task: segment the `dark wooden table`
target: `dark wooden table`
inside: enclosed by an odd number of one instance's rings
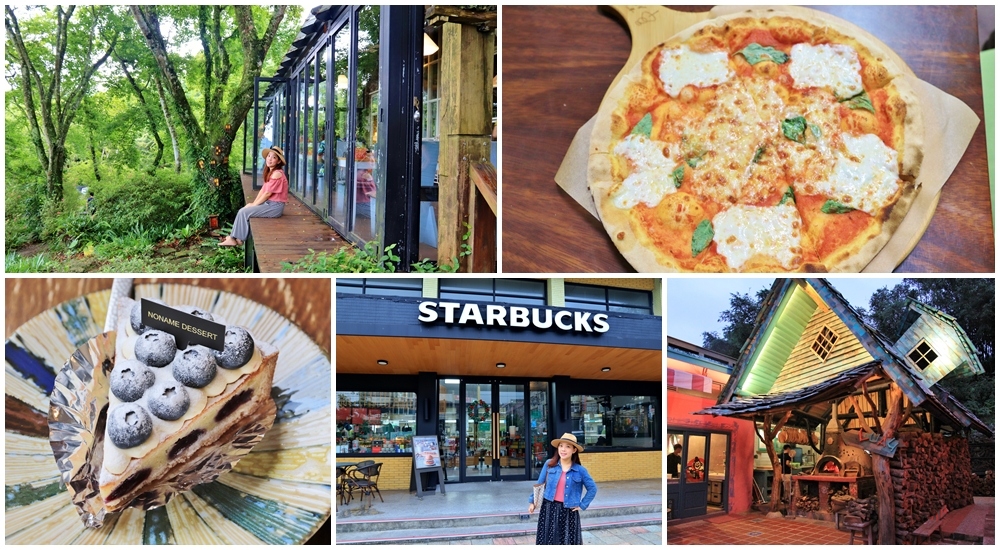
[[[627,29],[602,8],[593,6],[504,6],[503,11],[502,80],[502,271],[509,273],[634,272],[609,239],[601,223],[558,187],[553,178],[577,130],[596,113],[606,90],[629,56],[631,44]],[[976,10],[973,6],[836,6],[815,8],[852,22],[874,34],[902,57],[919,77],[963,101],[982,119],[983,107]],[[935,214],[921,241],[896,272],[995,272],[995,260],[984,124],[980,124],[965,154],[945,186]]]

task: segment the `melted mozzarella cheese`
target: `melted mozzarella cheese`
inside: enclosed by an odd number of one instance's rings
[[[831,174],[826,180],[817,182],[816,187],[819,192],[856,209],[875,215],[897,193],[899,186],[897,152],[884,144],[878,136],[871,134],[854,137],[845,134],[842,139],[846,153],[842,151],[836,152],[836,163]]]
[[[797,44],[791,48],[791,60],[789,72],[795,82],[796,88],[829,87],[841,98],[851,97],[863,91],[861,76],[861,65],[856,51],[851,46],[823,44],[817,45]]]
[[[629,209],[641,202],[651,207],[657,206],[665,195],[676,192],[676,188],[672,173],[679,165],[664,154],[665,143],[648,139],[643,135],[633,134],[628,136],[615,146],[613,153],[630,160],[633,170],[612,194],[612,203],[619,209]]]
[[[727,52],[720,52],[700,53],[691,51],[685,44],[677,48],[662,51],[659,73],[664,89],[671,97],[677,97],[683,87],[690,85],[701,87],[705,87],[723,83],[730,79],[734,73],[729,69],[729,58]]]
[[[712,220],[715,233],[714,238],[719,254],[725,257],[727,263],[731,268],[739,270],[755,253],[776,258],[786,270],[792,268],[799,254],[801,219],[794,205],[787,203],[779,206],[763,207],[737,205],[716,215]]]
[[[738,78],[719,86],[705,116],[684,132],[687,143],[696,143],[708,150],[692,175],[693,187],[696,193],[722,204],[731,204],[737,202],[755,202],[768,193],[752,177],[757,165],[753,160],[759,149],[780,134],[780,124],[784,117],[785,105],[772,82],[751,78]]]

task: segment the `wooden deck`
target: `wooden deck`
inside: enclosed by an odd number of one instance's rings
[[[294,262],[308,254],[309,250],[335,252],[346,246],[352,246],[294,196],[290,195],[281,218],[250,218],[251,237],[247,242],[247,258],[255,257],[260,273],[281,273],[281,261]],[[258,193],[252,189],[252,174],[241,174],[244,195],[249,203]]]

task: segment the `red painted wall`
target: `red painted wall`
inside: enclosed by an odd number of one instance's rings
[[[708,415],[695,415],[691,413],[716,405],[716,399],[711,397],[698,397],[667,390],[667,431],[687,429],[729,433],[728,468],[728,500],[730,513],[744,513],[749,511],[752,503],[752,490],[754,455],[754,444],[753,423],[749,421]]]

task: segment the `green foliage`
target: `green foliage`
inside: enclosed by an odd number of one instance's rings
[[[95,190],[95,219],[106,221],[115,235],[126,235],[139,223],[153,241],[162,239],[177,227],[182,227],[192,222],[198,223],[198,217],[192,218],[190,211],[192,198],[190,174],[177,174],[168,170],[159,170],[155,177],[142,172],[124,171],[114,176],[107,176],[91,188]]]
[[[243,247],[220,247],[216,253],[205,260],[204,265],[210,272],[229,273],[251,272],[251,269],[245,267],[245,255]]]
[[[393,252],[395,245],[389,245],[383,252],[375,241],[370,241],[359,249],[345,247],[332,254],[325,251],[318,253],[311,249],[307,255],[296,263],[282,262],[282,272],[323,273],[394,273],[400,259]]]
[[[703,340],[703,347],[734,358],[738,358],[742,348],[751,335],[757,316],[770,289],[762,287],[752,298],[749,294],[741,293],[734,293],[730,295],[730,308],[720,314],[719,321],[726,323],[722,336],[715,332],[706,332],[702,334]]]
[[[49,261],[43,253],[32,257],[23,257],[14,252],[10,252],[6,254],[5,265],[5,273],[43,273],[56,271],[54,262]]]

